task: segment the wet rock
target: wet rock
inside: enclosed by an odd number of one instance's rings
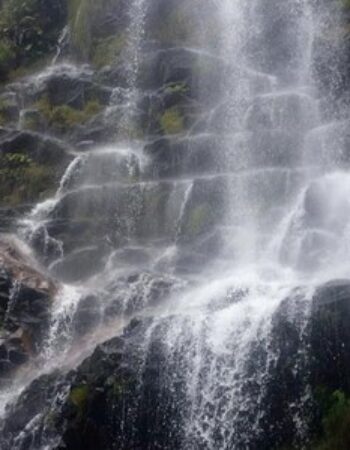
[[[104,257],[107,249],[102,246],[97,247],[83,248],[77,250],[66,256],[61,260],[57,261],[52,267],[52,270],[55,275],[66,282],[73,282],[85,280],[93,275],[103,268]]]
[[[16,94],[12,92],[6,92],[0,96],[0,121],[3,123],[12,122],[16,122],[19,118],[19,114],[20,110],[18,102],[18,99]]]
[[[20,247],[20,243],[16,242],[13,238],[2,236],[0,240],[0,357],[1,364],[0,378],[4,378],[19,366],[26,362],[30,356],[38,352],[49,324],[51,304],[57,289],[56,285],[50,278],[43,274],[27,252]]]
[[[145,272],[135,272],[121,278],[115,282],[109,284],[106,288],[108,292],[108,297],[105,302],[109,304],[105,309],[104,314],[107,321],[111,318],[120,316],[129,317],[149,307],[156,307],[171,293],[179,292],[184,288],[185,283],[174,277],[164,275]]]
[[[349,326],[350,316],[350,280],[338,280],[329,283],[317,289],[312,306],[310,342],[312,350],[312,357],[311,361],[312,367],[312,383],[315,387],[320,386],[324,386],[333,391],[337,389],[350,393],[350,330]]]
[[[150,447],[160,449],[164,448],[173,449],[180,448],[180,438],[176,424],[176,413],[167,396],[166,386],[157,384],[161,379],[161,367],[165,360],[156,342],[152,347],[151,355],[146,362],[146,375],[142,392],[137,393],[137,377],[135,363],[140,356],[136,347],[141,344],[145,327],[150,326],[150,319],[143,321],[134,320],[121,337],[116,337],[97,347],[93,354],[82,363],[75,371],[65,375],[54,374],[42,377],[32,383],[23,393],[16,404],[10,407],[2,431],[4,450],[9,450],[16,439],[20,431],[35,418],[35,422],[28,433],[19,439],[29,439],[37,445],[42,446],[54,437],[54,448],[63,450],[114,449],[117,441],[118,449],[125,450],[132,448],[145,449]],[[60,401],[56,395],[61,392]],[[174,433],[169,434],[170,427]]]
[[[75,108],[82,109],[88,100],[97,100],[102,104],[108,104],[112,90],[109,88],[96,84],[90,80],[78,77],[70,76],[66,74],[61,75],[54,75],[47,79],[46,84],[42,89],[41,95],[47,95],[48,103],[54,107],[61,105],[68,105]]]
[[[102,307],[100,303],[99,298],[93,295],[88,295],[88,296],[80,300],[79,304],[75,313],[73,320],[73,327],[75,335],[79,337],[85,335],[92,330],[96,328],[100,321],[102,317],[101,311]]]
[[[25,109],[21,111],[21,126],[23,129],[27,129],[32,131],[41,132],[45,132],[45,129],[46,131],[48,125],[46,120],[42,115],[38,109],[33,108],[31,109]]]
[[[23,217],[23,215],[28,209],[28,208],[25,204],[24,206],[12,207],[0,207],[0,233],[8,233],[13,229],[13,225],[19,218]]]
[[[61,141],[47,137],[38,133],[27,131],[11,131],[0,137],[0,146],[1,152],[5,154],[18,153],[24,153],[38,163],[43,164],[55,165],[61,163],[67,162],[69,158],[67,155],[67,148]]]

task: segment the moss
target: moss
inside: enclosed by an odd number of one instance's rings
[[[348,450],[350,447],[350,399],[342,390],[336,390],[330,393],[326,388],[319,388],[316,393],[316,397],[322,411],[322,435],[315,443],[311,445],[309,450]]]
[[[91,41],[90,18],[91,11],[93,3],[92,0],[68,0],[68,15],[70,27],[72,35],[73,44],[78,53],[81,58],[87,59],[90,51]]]
[[[200,205],[194,208],[191,212],[188,221],[186,225],[186,234],[193,236],[198,235],[204,231],[207,226],[210,219],[210,211],[209,206],[204,204],[205,205]]]
[[[87,404],[88,397],[89,391],[89,387],[86,385],[79,385],[81,386],[74,387],[71,391],[69,397],[69,399],[73,405],[77,408],[78,412],[79,415],[82,416],[86,408]]]
[[[19,66],[10,70],[8,74],[8,80],[13,81],[19,78],[26,77],[42,70],[50,64],[52,59],[51,55],[46,57],[45,55],[41,57],[27,63],[27,64]]]
[[[125,45],[125,38],[122,34],[101,39],[95,41],[92,48],[91,61],[94,66],[98,68],[101,68],[107,65],[109,65],[117,61],[120,57],[122,51]]]
[[[180,111],[179,107],[173,107],[166,110],[160,118],[159,122],[162,130],[164,134],[177,134],[183,131],[184,127],[184,118]]]
[[[167,90],[171,93],[177,93],[184,94],[188,93],[189,89],[188,85],[184,82],[172,82],[174,83],[169,83],[166,87]]]
[[[25,202],[33,201],[48,191],[55,181],[55,177],[53,168],[36,163],[26,155],[21,153],[13,153],[0,156],[0,200],[3,204],[15,206]]]
[[[21,127],[24,129],[35,131],[41,131],[46,128],[46,125],[44,120],[43,119],[41,114],[37,110],[33,110],[23,116],[21,120]]]
[[[52,106],[48,101],[47,97],[43,97],[40,101],[37,102],[36,106],[49,125],[55,127],[64,132],[68,131],[76,126],[84,123],[99,113],[102,109],[102,105],[96,100],[91,100],[87,102],[82,110],[74,108],[68,105]]]

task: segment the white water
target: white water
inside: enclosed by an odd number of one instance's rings
[[[129,305],[138,294],[140,312],[156,317],[145,333],[143,347],[145,363],[154,339],[161,338],[168,363],[162,375],[162,383],[176,393],[177,376],[184,378],[184,395],[189,406],[184,413],[184,449],[248,448],[260,435],[270,371],[275,367],[279,358],[273,344],[273,319],[286,298],[290,323],[297,324],[301,344],[294,371],[302,370],[307,339],[305,333],[314,287],[331,279],[349,277],[350,223],[350,175],[340,162],[344,154],[341,122],[324,123],[312,69],[314,40],[319,26],[319,17],[308,0],[288,0],[282,6],[282,12],[289,15],[293,37],[287,28],[271,42],[264,36],[274,13],[271,3],[265,11],[263,0],[250,1],[226,0],[217,3],[217,22],[220,46],[218,60],[227,62],[222,79],[225,96],[217,99],[218,106],[202,113],[212,120],[219,109],[224,108],[224,119],[220,130],[211,133],[210,126],[200,139],[213,137],[218,146],[219,169],[208,173],[189,174],[184,180],[165,180],[169,185],[160,185],[158,180],[142,181],[145,161],[131,135],[139,93],[137,83],[146,14],[145,1],[135,0],[129,9],[130,23],[127,32],[129,45],[126,51],[128,85],[126,89],[116,88],[108,114],[112,114],[121,102],[125,112],[116,127],[119,136],[127,145],[96,149],[89,154],[81,168],[82,157],[78,156],[67,169],[62,179],[55,198],[37,205],[25,221],[35,232],[70,190],[106,188],[111,184],[132,185],[126,217],[127,229],[125,246],[130,254],[147,254],[151,262],[128,264],[120,248],[111,252],[105,262],[104,270],[86,282],[86,293],[97,287],[102,290],[120,276],[146,266],[168,279],[177,276],[177,262],[185,244],[181,243],[181,232],[195,205],[196,186],[201,183],[215,187],[218,179],[224,183],[225,204],[217,227],[225,243],[219,254],[212,258],[207,254],[189,271],[183,284],[176,279],[178,291],[154,311],[151,304],[152,284],[148,275],[142,275],[135,285],[115,284],[122,300],[121,316],[126,316]],[[57,353],[68,354],[73,344],[71,326],[81,295],[81,287],[65,285],[57,301],[47,344],[47,365]],[[158,223],[155,217],[148,218],[151,232],[137,242],[134,217],[140,214],[145,196],[155,193],[160,195],[171,185],[160,222],[168,226],[164,235],[156,236]],[[301,394],[290,407],[296,439],[302,440],[307,430],[302,406],[309,400],[306,384]],[[100,297],[101,320],[112,303],[108,293]],[[211,54],[210,43],[203,41],[197,52],[202,55]],[[280,36],[289,41],[282,53],[278,53]],[[104,338],[99,337],[89,342],[90,350]],[[134,180],[136,172],[141,172],[141,180]],[[69,185],[77,174],[77,185]],[[338,139],[333,141],[334,126]]]

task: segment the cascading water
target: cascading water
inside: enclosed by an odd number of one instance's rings
[[[50,371],[68,357],[67,369],[75,364],[89,354],[97,344],[121,332],[121,328],[136,316],[141,317],[133,338],[128,339],[125,352],[136,367],[137,379],[132,406],[125,406],[126,420],[118,435],[119,448],[135,448],[204,449],[269,449],[276,445],[276,436],[292,435],[295,448],[302,448],[308,438],[309,410],[313,400],[308,385],[308,321],[315,287],[334,278],[349,277],[349,267],[343,262],[348,252],[350,231],[349,174],[344,170],[346,121],[319,107],[324,103],[317,82],[314,51],[318,35],[327,22],[328,7],[312,0],[271,0],[204,2],[188,0],[187,14],[198,14],[200,24],[193,34],[193,46],[180,49],[197,69],[197,79],[188,81],[197,98],[187,109],[197,118],[185,132],[178,126],[175,133],[158,141],[151,133],[143,141],[138,134],[141,102],[161,101],[162,90],[151,93],[139,85],[140,72],[147,69],[143,56],[147,38],[148,2],[135,0],[128,6],[127,47],[122,55],[124,84],[115,86],[104,118],[107,123],[115,121],[115,144],[97,146],[75,157],[61,180],[55,197],[37,205],[22,223],[32,243],[39,231],[45,234],[43,254],[51,264],[51,270],[66,283],[53,312],[42,373]],[[293,358],[289,368],[293,391],[284,404],[276,407],[276,393],[273,385],[281,374],[280,357],[288,348],[279,324],[293,330]],[[155,436],[143,423],[144,441],[139,442],[140,410],[155,397],[155,421],[161,429]],[[37,436],[46,434],[35,421],[29,424],[12,448],[38,448],[35,444],[23,447],[28,432],[42,443],[41,448],[56,448],[57,437],[49,443]],[[93,305],[93,317],[88,325],[89,339],[79,328],[79,319],[88,309]],[[171,94],[188,95],[188,86],[171,82],[168,87],[171,107]],[[56,218],[73,224],[65,235],[55,228]],[[84,256],[98,260],[94,271],[84,271]],[[65,384],[53,403],[54,407],[70,394]],[[158,49],[158,59],[167,51],[178,57],[179,48]],[[182,77],[188,68],[184,62],[175,76]],[[209,71],[211,83],[216,85],[212,92],[207,91]],[[24,378],[23,387],[39,373]],[[180,121],[174,108],[171,119]],[[66,256],[65,245],[73,248]],[[89,232],[80,237],[81,228]]]

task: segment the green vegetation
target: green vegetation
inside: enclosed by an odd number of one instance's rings
[[[322,436],[309,450],[348,450],[350,447],[350,399],[342,390],[337,390],[331,393],[326,389],[320,388],[317,392],[316,396],[322,409]]]
[[[184,127],[184,118],[178,106],[167,109],[160,118],[160,125],[162,130],[164,134],[168,135],[169,134],[177,134],[183,131]]]
[[[96,100],[91,100],[87,102],[82,110],[74,108],[68,105],[64,105],[54,106],[49,103],[47,97],[43,97],[36,105],[39,111],[48,123],[49,125],[58,128],[61,132],[66,132],[73,128],[73,127],[86,122],[99,113],[102,109],[102,105]]]
[[[25,202],[29,202],[36,199],[45,192],[53,185],[54,178],[54,173],[52,168],[36,163],[26,155],[19,152],[2,155],[0,155],[0,177],[1,181],[0,188],[0,200],[2,204],[15,206]]]
[[[119,58],[122,51],[125,45],[125,39],[123,35],[118,35],[114,36],[110,36],[106,38],[97,39],[94,43],[92,47],[91,61],[94,66],[98,68],[101,68],[114,62]]]
[[[111,30],[100,26],[104,13],[108,8],[109,4],[111,4],[110,0],[100,0],[96,1],[90,0],[68,0],[68,19],[72,33],[72,40],[77,56],[85,60],[91,60],[98,68],[110,63],[113,58],[118,56],[124,42],[123,38],[114,34],[115,30]],[[113,0],[113,11],[118,7],[118,0]]]
[[[169,83],[166,87],[167,90],[172,93],[177,93],[184,94],[188,93],[189,89],[189,88],[185,82],[172,82],[174,83]]]
[[[188,221],[186,225],[186,234],[191,236],[195,236],[201,234],[206,228],[210,219],[211,213],[210,215],[210,210],[208,205],[203,204],[194,208],[191,212]]]
[[[349,9],[350,7],[350,0],[340,0],[341,4],[345,9]]]
[[[41,115],[40,112],[34,109],[35,110],[26,111],[21,120],[21,125],[23,129],[25,129],[35,131],[41,131],[44,127],[45,129],[45,124]]]
[[[6,79],[10,71],[18,67],[27,65],[49,53],[55,50],[58,35],[66,20],[65,0],[48,0],[44,2],[40,0],[3,0],[0,13],[0,76],[2,80]]]
[[[89,54],[91,43],[91,27],[90,20],[93,16],[92,11],[92,6],[94,3],[90,0],[68,0],[68,17],[71,30],[72,34],[73,43],[80,57],[87,59]]]
[[[76,387],[71,390],[69,398],[72,404],[77,408],[79,416],[82,416],[84,412],[87,405],[88,396],[89,392],[89,387],[86,385],[81,385]]]

